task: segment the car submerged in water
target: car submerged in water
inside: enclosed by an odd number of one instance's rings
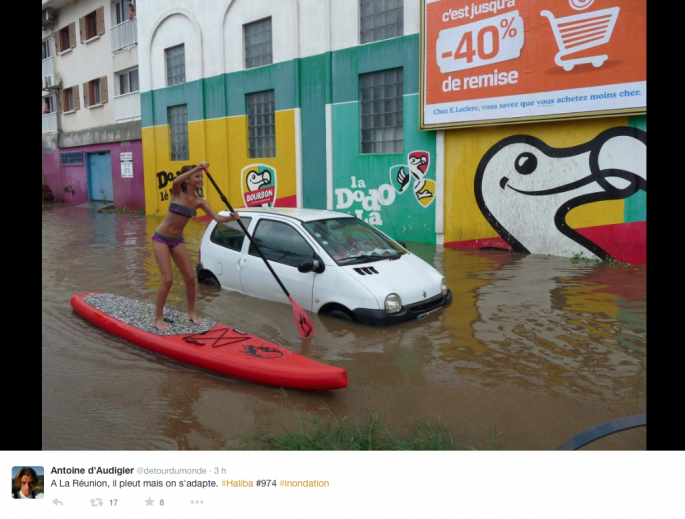
[[[445,279],[436,269],[375,228],[354,216],[344,213],[324,210],[279,208],[251,208],[238,210],[242,222],[296,302],[306,310],[366,324],[380,325],[425,318],[451,302],[452,296]],[[201,243],[197,271],[198,281],[258,298],[290,304],[288,300],[237,222],[218,224],[213,221],[206,230]]]

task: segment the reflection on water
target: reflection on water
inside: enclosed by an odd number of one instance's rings
[[[315,338],[301,342],[289,307],[203,286],[198,289],[198,311],[206,318],[254,333],[314,359],[347,368],[350,387],[330,394],[290,391],[286,401],[273,389],[205,372],[139,349],[90,325],[72,311],[68,299],[77,292],[100,291],[154,302],[159,277],[149,238],[161,220],[137,215],[101,214],[58,204],[42,211],[43,363],[43,448],[50,449],[211,449],[239,446],[241,439],[258,432],[278,433],[299,426],[294,411],[318,414],[325,403],[338,415],[348,415],[352,421],[365,421],[370,413],[379,410],[384,424],[394,431],[409,432],[413,419],[445,419],[457,443],[487,445],[496,426],[505,449],[552,449],[583,430],[622,416],[646,412],[646,269],[572,263],[566,259],[469,250],[452,250],[411,243],[408,248],[444,273],[454,294],[454,304],[426,320],[382,328],[365,327],[314,314]],[[646,435],[643,429],[603,440],[597,449],[645,449]],[[186,230],[186,245],[194,262],[206,223],[191,220]],[[185,292],[178,270],[167,306],[185,310]]]

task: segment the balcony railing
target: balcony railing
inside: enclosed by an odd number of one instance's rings
[[[126,20],[126,21],[111,28],[111,32],[112,52],[127,48],[137,43],[137,18]]]
[[[140,92],[135,92],[114,97],[114,117],[116,121],[135,118],[141,118]]]
[[[53,113],[42,115],[42,134],[57,133],[57,112]]]
[[[42,60],[42,77],[53,76],[54,76],[54,58],[50,57],[49,58]]]

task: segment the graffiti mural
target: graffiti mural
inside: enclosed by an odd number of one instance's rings
[[[409,191],[409,185],[413,186],[412,191],[415,199],[423,208],[427,208],[435,201],[437,185],[434,180],[424,178],[430,168],[430,153],[422,151],[416,151],[408,154],[408,164],[392,166],[390,170],[390,183],[378,185],[374,180],[374,188],[367,189],[366,180],[351,177],[351,188],[339,188],[335,190],[336,197],[335,210],[348,210],[356,203],[361,203],[361,209],[354,209],[354,215],[372,225],[379,226],[383,224],[382,208],[391,206],[395,203],[397,196]]]
[[[175,173],[163,171],[156,173],[155,177],[157,181],[157,195],[159,198],[159,202],[168,202],[173,195],[173,182],[175,178],[181,175],[180,170]],[[200,189],[198,193],[200,196],[204,197],[204,190]]]
[[[350,188],[340,188],[335,190],[336,198],[335,209],[340,211],[349,210],[355,204],[361,204],[361,209],[354,209],[354,214],[359,218],[374,226],[379,226],[383,225],[383,219],[381,213],[383,207],[391,206],[395,202],[396,196],[392,186],[385,184],[378,186],[377,184],[375,189],[368,189],[365,180],[359,180],[355,177],[351,177],[351,184]]]
[[[475,195],[478,206],[489,223],[516,252],[565,256],[581,255],[608,261],[613,258],[599,243],[570,226],[567,221],[568,214],[578,207],[605,201],[627,199],[647,190],[646,167],[646,132],[635,128],[619,127],[607,130],[585,144],[568,148],[554,148],[537,138],[526,135],[517,135],[503,139],[492,147],[481,160],[475,176]]]
[[[246,207],[273,207],[276,200],[277,177],[275,168],[261,164],[253,164],[244,168],[241,173],[243,198]]]

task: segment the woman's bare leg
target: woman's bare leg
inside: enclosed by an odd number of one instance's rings
[[[157,296],[155,318],[153,326],[160,331],[165,332],[171,330],[163,320],[163,312],[165,304],[167,298],[173,283],[173,276],[171,262],[171,256],[168,245],[153,241],[153,249],[157,263],[160,269],[162,280]]]
[[[186,289],[186,293],[189,317],[193,323],[200,325],[202,321],[196,316],[194,307],[196,294],[195,276],[193,270],[192,263],[186,248],[182,243],[171,250],[171,255],[175,263],[182,275]]]

